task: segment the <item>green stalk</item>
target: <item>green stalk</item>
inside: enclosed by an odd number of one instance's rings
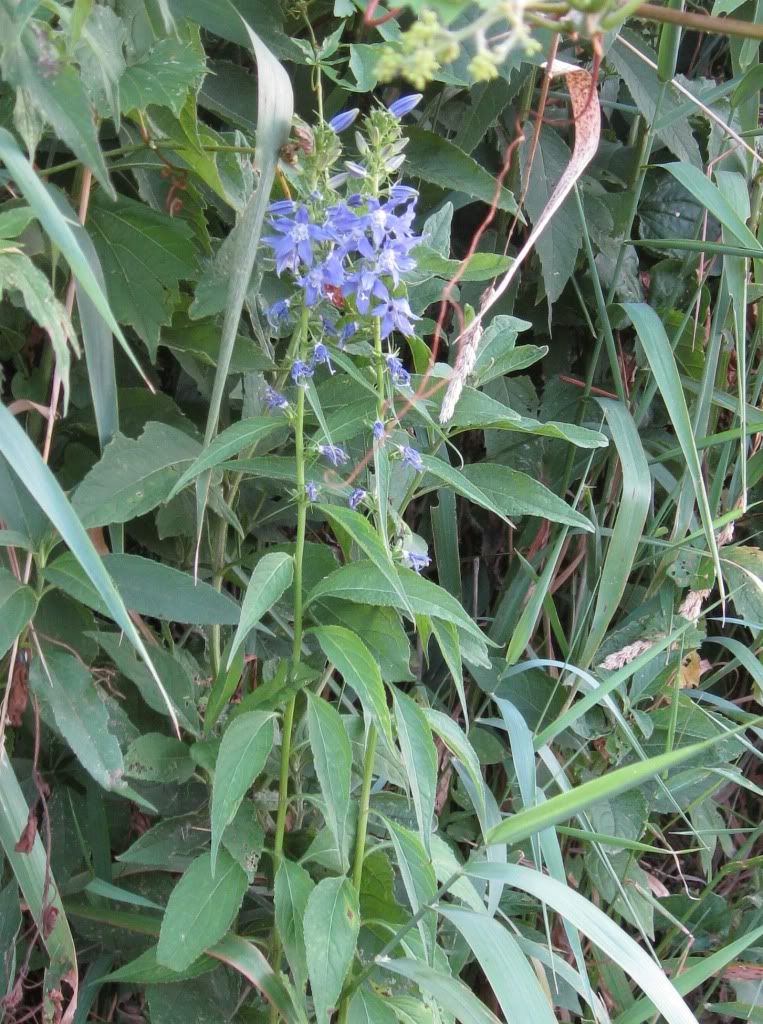
[[[374,723],[369,723],[364,760],[352,873],[352,883],[356,893],[360,894],[362,879],[374,762],[378,736]],[[374,320],[374,358],[376,374],[377,398],[376,415],[380,421],[384,414],[385,388],[385,366],[382,345],[380,319]],[[351,993],[349,981],[341,998],[339,1013],[339,1024],[346,1024]],[[377,500],[377,524],[386,540],[386,511]],[[379,492],[377,487],[377,499]]]
[[[294,559],[294,626],[291,665],[291,681],[295,678],[300,663],[303,634],[303,566],[307,511],[307,498],[305,492],[305,447],[304,428],[305,394],[304,388],[298,387],[295,422],[295,436],[297,523]],[[284,713],[279,779],[279,792],[273,852],[274,877],[282,861],[286,819],[288,808],[289,767],[296,700],[294,695],[289,700]],[[276,927],[273,929],[271,962],[277,973],[280,967],[282,946]],[[308,308],[304,306],[298,328],[297,356],[300,355],[307,333]],[[271,1020],[277,1019],[278,1013],[276,1008],[272,1007]]]

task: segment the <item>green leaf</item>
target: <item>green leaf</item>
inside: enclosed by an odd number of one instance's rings
[[[671,1024],[696,1024],[696,1019],[678,994],[661,967],[625,932],[592,903],[566,884],[535,870],[511,864],[486,864],[470,863],[465,868],[470,877],[490,880],[495,879],[534,896],[563,916],[576,928],[584,934],[607,956],[627,972],[652,1000],[659,1013]]]
[[[289,137],[293,113],[293,93],[289,76],[267,47],[244,20],[240,19],[246,34],[248,44],[254,52],[258,69],[258,89],[257,140],[255,166],[259,173],[257,185],[227,241],[231,252],[231,268],[218,362],[209,404],[203,445],[207,449],[217,433],[222,402],[242,310],[249,286],[281,148]],[[197,517],[200,525],[209,489],[209,473],[197,481]]]
[[[375,529],[361,513],[341,505],[321,505],[321,509],[331,522],[347,533],[351,538],[366,555],[392,586],[402,602],[402,606],[413,616],[388,549]]]
[[[408,141],[406,151],[406,173],[410,178],[419,177],[444,189],[456,192],[463,192],[490,205],[495,201],[496,185],[494,177],[471,157],[441,135],[418,127],[412,127],[405,130]],[[500,188],[497,207],[513,214],[517,209],[515,199],[509,190]]]
[[[123,334],[110,308],[103,289],[94,275],[90,265],[78,242],[73,230],[57,206],[46,186],[40,180],[31,165],[22,154],[13,136],[5,128],[0,128],[0,158],[12,176],[14,181],[34,211],[42,227],[64,255],[75,277],[92,301],[96,308],[123,345],[127,344]]]
[[[236,861],[223,849],[218,853],[216,874],[212,875],[210,854],[206,853],[196,858],[184,873],[170,895],[162,922],[157,950],[157,962],[179,972],[185,969],[225,935],[237,914],[247,887],[246,874]]]
[[[353,995],[348,1008],[348,1024],[396,1024],[397,1019],[394,1012],[385,1000],[368,987],[360,986]]]
[[[661,93],[659,104],[660,119],[667,117],[680,107],[679,99],[668,89],[664,89],[653,70],[624,45],[616,40],[608,51],[607,58],[614,66],[626,85],[633,99],[647,124],[655,123],[658,111],[658,97]],[[677,157],[698,167],[702,167],[702,158],[687,115],[657,133],[662,143]],[[656,64],[656,56],[653,50],[645,44],[640,36],[631,30],[620,30],[623,37]]]
[[[137,555],[119,554],[108,554],[98,561],[118,589],[119,599],[129,608],[145,615],[168,621],[199,625],[216,624],[235,626],[239,620],[239,607],[228,597],[210,585],[172,567]],[[91,583],[72,554],[64,554],[45,567],[45,576],[75,599],[103,614],[108,608],[104,598]]]
[[[164,423],[148,422],[137,441],[119,434],[106,446],[101,458],[88,473],[77,488],[72,503],[84,526],[88,528],[127,522],[151,510],[167,500],[181,473],[198,455],[200,448],[199,443],[185,433]]]
[[[120,106],[123,114],[136,110],[143,111],[151,105],[167,107],[178,117],[189,92],[197,90],[207,70],[203,56],[191,42],[170,35],[159,40],[137,61],[126,68],[119,81]]]
[[[247,791],[263,769],[272,748],[274,737],[274,722],[272,712],[252,711],[233,719],[222,737],[215,768],[211,802],[211,862],[213,871],[220,855],[218,850],[224,829],[233,819]]]
[[[373,563],[361,560],[341,567],[320,581],[309,594],[306,603],[308,605],[320,598],[330,596],[357,603],[400,608],[401,602],[395,590]],[[466,613],[458,601],[439,586],[407,569],[401,568],[398,572],[408,602],[415,613],[421,615],[428,615],[450,621],[483,643],[487,641],[480,629]]]
[[[439,907],[440,914],[457,927],[466,940],[476,957],[500,1005],[505,1021],[531,1020],[540,1024],[555,1024],[556,1018],[550,1003],[525,955],[514,937],[494,918],[468,910]]]
[[[90,205],[87,226],[100,259],[113,311],[118,320],[133,327],[148,347],[151,357],[155,359],[161,327],[170,323],[179,298],[179,281],[196,278],[197,260],[192,228],[186,221],[153,210],[146,204],[120,195],[115,203],[109,203],[96,195]]]
[[[243,676],[245,664],[245,653],[240,648],[229,667],[227,653],[230,648],[230,642],[223,655],[217,676],[214,681],[209,695],[204,713],[204,731],[207,735],[214,726],[227,703],[233,695]]]
[[[316,637],[327,659],[332,663],[359,698],[365,712],[374,723],[390,748],[394,749],[390,716],[387,706],[384,686],[378,665],[365,644],[356,634],[341,626],[319,626],[311,631]]]
[[[0,566],[0,658],[8,651],[34,614],[37,604],[36,595],[31,588],[22,584],[9,572]]]
[[[530,515],[580,528],[588,532],[593,532],[593,526],[587,518],[570,507],[559,497],[533,477],[499,464],[478,463],[465,466],[462,472],[469,482],[480,489],[489,499],[493,506],[507,516]]]
[[[415,247],[411,254],[416,261],[416,273],[418,279],[434,275],[448,279],[458,273],[459,281],[468,282],[488,280],[505,272],[512,263],[511,258],[496,253],[477,252],[471,255],[467,261],[447,259],[428,246],[423,245]]]
[[[673,983],[677,992],[681,995],[688,995],[707,981],[721,977],[723,971],[732,961],[741,959],[741,955],[763,935],[763,926],[744,930],[740,937],[709,954],[701,957],[698,961],[687,966],[683,971],[676,975]],[[633,1003],[627,1010],[616,1018],[616,1024],[640,1024],[654,1015],[657,1007],[648,999],[642,998]],[[751,1021],[763,1018],[763,1012],[756,1018],[754,1011],[761,1008],[750,1007],[753,1013],[739,1014],[739,1019]],[[726,1016],[729,1003],[718,1004],[716,1011]]]
[[[251,575],[243,600],[240,619],[230,649],[226,665],[230,667],[236,653],[251,631],[260,621],[265,613],[271,609],[292,583],[294,572],[293,557],[284,553],[272,552],[265,555],[260,559]]]
[[[0,251],[0,298],[6,293],[19,293],[30,316],[47,334],[52,344],[56,362],[56,369],[62,380],[67,403],[68,401],[70,357],[69,344],[78,352],[79,348],[72,324],[64,307],[57,299],[46,276],[22,252]]]
[[[168,496],[168,500],[175,496],[189,483],[202,473],[237,455],[242,450],[256,444],[278,428],[282,428],[283,424],[273,417],[254,417],[242,420],[232,425],[215,437],[211,444],[198,455],[189,467],[185,468],[179,480],[176,481]]]
[[[0,12],[0,31],[4,39],[2,70],[4,81],[20,90],[23,89],[34,108],[52,127],[55,133],[93,173],[108,195],[115,195],[98,139],[98,134],[89,99],[79,71],[56,51],[40,23],[31,21],[29,13],[22,17],[14,5]]]
[[[303,923],[308,900],[315,886],[307,871],[299,865],[284,858],[279,865],[274,882],[274,897],[276,926],[288,961],[294,975],[297,991],[303,991],[307,981],[307,963]]]
[[[78,658],[57,649],[47,649],[44,658],[33,658],[29,680],[30,686],[41,702],[45,718],[48,708],[56,726],[82,765],[105,790],[117,790],[126,788],[122,778],[124,771],[123,757],[117,738],[109,731],[110,719],[109,709],[99,693],[89,670]]]
[[[643,303],[624,303],[623,308],[633,323],[655,378],[686,461],[687,470],[691,479],[707,544],[713,558],[717,581],[723,597],[723,581],[714,529],[713,520],[685,397],[669,341],[662,322],[655,310]]]
[[[193,735],[198,731],[199,722],[195,702],[197,696],[193,680],[177,659],[158,646],[152,652],[154,662],[163,682],[168,697],[179,721]],[[158,714],[167,715],[169,710],[157,690],[150,673],[131,648],[125,645],[120,634],[101,631],[90,634],[113,662],[121,674],[134,683],[145,703]]]
[[[674,162],[662,165],[689,192],[695,197],[702,207],[708,210],[740,245],[756,251],[763,257],[763,248],[752,232],[738,215],[730,203],[713,182],[697,167],[684,163]]]
[[[297,1013],[289,993],[260,950],[253,943],[238,935],[229,934],[209,950],[209,954],[236,970],[253,986],[259,990],[278,1011],[288,1024],[304,1024],[304,1016]]]
[[[304,934],[308,972],[315,1009],[317,1024],[327,1024],[340,996],[341,990],[354,956],[360,921],[357,894],[348,879],[333,877],[320,880],[309,896],[304,916]]]
[[[344,871],[348,868],[350,795],[352,778],[352,748],[340,715],[330,703],[307,692],[307,711],[308,733],[315,768],[324,802],[326,822],[336,841]]]
[[[479,803],[476,807],[478,815],[483,821],[485,810],[485,803],[483,793],[485,786],[482,776],[479,759],[467,736],[456,722],[450,717],[442,712],[432,709],[426,709],[425,714],[431,728],[440,738],[445,745],[451,752],[463,765],[471,781],[476,796]]]
[[[52,963],[77,971],[77,954],[67,918],[43,842],[38,832],[34,835],[31,849],[21,853],[16,846],[29,821],[29,808],[3,744],[0,748],[0,846],[5,854],[6,862],[19,885],[30,915],[34,921]],[[45,922],[53,919],[53,928],[45,928]],[[56,911],[55,917],[49,913],[52,906]]]
[[[421,708],[408,696],[400,691],[393,689],[396,728],[406,774],[408,778],[421,837],[425,850],[429,854],[437,784],[437,753],[426,716]]]
[[[421,915],[417,925],[427,958],[431,963],[434,957],[436,926],[436,914],[431,910],[421,913],[434,900],[437,888],[436,876],[429,857],[417,835],[400,824],[383,818],[393,843],[402,879],[413,913]]]
[[[189,748],[179,740],[157,733],[144,733],[131,743],[125,755],[124,770],[127,776],[147,782],[186,782],[192,775],[195,769],[195,765],[189,754]]]
[[[699,755],[730,734],[722,733],[704,742],[693,744],[622,767],[590,780],[568,791],[557,795],[536,806],[525,808],[510,818],[504,820],[490,830],[485,838],[487,845],[500,844],[514,845],[521,842],[545,828],[566,820],[595,803],[612,798],[621,793],[644,784],[648,780]]]
[[[463,982],[429,966],[418,960],[406,959],[386,959],[383,964],[383,968],[410,980],[424,992],[436,1000],[445,1010],[463,1024],[498,1024],[498,1019]]]
[[[599,399],[599,403],[604,411],[617,449],[622,475],[622,492],[611,537],[601,572],[596,604],[585,645],[578,663],[584,669],[591,663],[620,604],[640,543],[652,496],[651,474],[636,426],[629,412],[619,403],[611,400]]]
[[[469,90],[469,108],[458,124],[454,143],[466,153],[471,153],[483,140],[489,128],[493,126],[511,99],[515,89],[509,85],[505,78],[500,77],[488,82],[478,83]]]
[[[533,126],[525,125],[526,140],[520,150],[523,184],[525,191],[525,208],[533,225],[537,222],[547,205],[559,181],[571,162],[572,154],[560,134],[537,121]],[[548,305],[552,305],[560,296],[573,272],[582,240],[582,228],[573,197],[569,197],[555,213],[547,227],[536,240],[535,247],[540,260]],[[531,167],[528,167],[531,152],[533,154]]]

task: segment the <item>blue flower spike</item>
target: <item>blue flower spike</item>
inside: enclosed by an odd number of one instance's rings
[[[366,491],[361,488],[355,488],[352,492],[348,499],[348,505],[352,510],[356,510],[359,505],[364,499],[366,495]]]
[[[331,375],[333,375],[335,371],[331,363],[330,354],[326,345],[322,342],[318,342],[314,347],[312,359],[313,365],[320,365],[325,364]]]
[[[405,445],[399,445],[398,449],[402,457],[403,465],[407,466],[419,472],[425,469],[421,455],[415,448]]]
[[[328,125],[338,134],[344,131],[354,123],[359,113],[359,108],[354,108],[339,113],[329,120]]]
[[[320,444],[317,449],[319,453],[329,461],[335,468],[345,464],[349,461],[349,455],[341,447],[330,444]]]
[[[289,408],[289,403],[285,396],[269,386],[265,390],[264,400],[268,408],[271,411],[276,409],[285,410]]]
[[[402,553],[402,558],[404,565],[419,574],[430,565],[431,561],[430,556],[420,554],[412,551],[404,550]]]
[[[413,110],[419,103],[423,97],[421,93],[416,93],[401,97],[388,106],[388,110],[396,119],[401,119]]]
[[[313,367],[301,360],[295,360],[292,365],[290,373],[293,383],[298,386],[306,388],[314,373]]]

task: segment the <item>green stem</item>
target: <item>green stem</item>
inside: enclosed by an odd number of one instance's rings
[[[354,856],[352,881],[356,892],[360,893],[362,878],[366,839],[366,835],[370,804],[370,794],[373,776],[373,768],[378,736],[374,725],[370,723],[364,761],[364,771],[360,796],[360,803]]]
[[[305,446],[304,431],[305,389],[298,387],[295,422],[295,436],[297,524],[294,559],[294,627],[291,664],[291,681],[295,678],[300,663],[303,634],[303,564],[307,514],[307,498],[305,492]],[[279,780],[279,792],[273,852],[274,876],[282,861],[286,819],[289,802],[288,796],[290,759],[296,700],[294,696],[289,699],[284,715]],[[271,964],[277,973],[280,967],[282,948],[280,937],[275,927],[273,931]],[[307,333],[308,309],[304,306],[298,331],[297,354],[301,352]],[[273,1007],[270,1020],[277,1020],[277,1010]]]

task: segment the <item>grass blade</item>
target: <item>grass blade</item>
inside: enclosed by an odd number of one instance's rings
[[[712,556],[721,597],[725,599],[725,593],[712,517],[686,401],[669,341],[662,322],[656,311],[644,303],[624,303],[623,308],[633,323],[648,360],[672,423],[687,464],[701,518],[707,544]]]

